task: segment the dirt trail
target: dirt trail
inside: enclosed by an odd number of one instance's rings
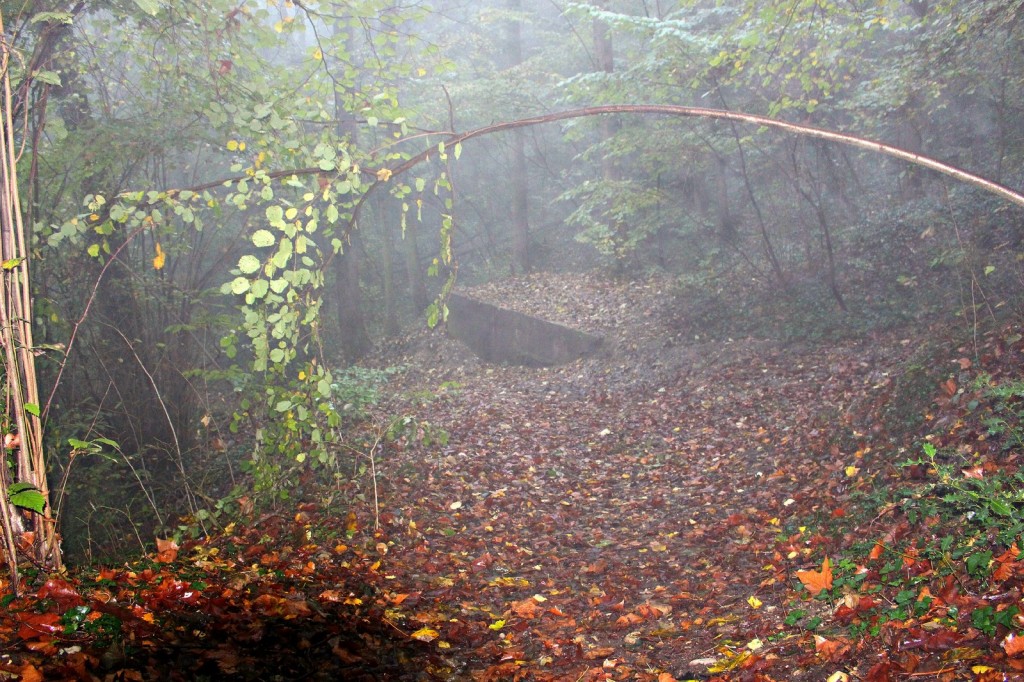
[[[434,627],[447,646],[433,664],[435,676],[454,678],[584,679],[602,670],[619,680],[669,673],[677,679],[704,678],[723,646],[761,642],[764,674],[787,680],[795,674],[790,640],[780,635],[793,571],[813,564],[814,542],[784,548],[797,519],[840,514],[851,480],[846,467],[873,467],[872,435],[859,432],[858,413],[882,398],[910,345],[892,337],[883,346],[858,343],[817,348],[746,339],[712,344],[684,333],[657,285],[612,285],[585,278],[572,282],[561,276],[556,284],[538,277],[496,296],[519,301],[521,310],[607,335],[604,355],[553,369],[485,366],[452,341],[432,336],[387,359],[410,367],[396,387],[406,401],[388,407],[413,413],[450,432],[445,448],[390,450],[380,460],[387,534],[396,558],[389,574],[396,591],[415,590],[415,608],[402,610],[406,628]],[[545,306],[528,305],[531,290]]]

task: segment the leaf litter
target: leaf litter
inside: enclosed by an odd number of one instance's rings
[[[0,622],[0,673],[12,679],[154,679],[637,680],[940,679],[1020,679],[1020,589],[1024,568],[1010,543],[986,555],[932,556],[928,537],[954,532],[935,513],[914,515],[903,499],[868,504],[878,490],[935,476],[934,467],[898,467],[911,443],[891,435],[887,415],[920,341],[903,330],[826,345],[783,344],[767,339],[707,340],[681,326],[666,287],[610,282],[595,278],[539,275],[472,292],[542,317],[606,335],[601,355],[557,368],[535,369],[486,365],[440,334],[416,333],[382,351],[376,363],[407,368],[392,380],[380,414],[411,414],[449,432],[447,445],[388,442],[377,460],[380,509],[375,515],[366,475],[311,490],[294,509],[238,524],[204,539],[160,546],[157,554],[131,565],[50,578],[21,598],[9,601]],[[964,424],[963,384],[944,377],[923,426],[943,449],[979,440]],[[1010,330],[988,336],[976,367],[958,354],[954,374],[981,371],[1011,376],[1023,349]],[[971,463],[971,478],[1013,463],[1016,451],[987,445],[990,456]]]

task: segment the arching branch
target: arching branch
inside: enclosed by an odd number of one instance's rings
[[[463,133],[453,135],[443,144],[446,150],[474,138],[512,129],[577,118],[616,114],[649,114],[734,121],[778,129],[794,134],[818,138],[886,155],[933,170],[997,195],[1024,208],[1024,195],[1005,186],[923,155],[915,153],[883,143],[855,136],[755,115],[707,108],[672,105],[639,105],[605,105],[565,111],[490,125]],[[424,151],[390,170],[392,176],[401,174],[427,159],[438,151],[436,147]]]
[[[1003,185],[923,155],[861,137],[755,115],[716,109],[675,105],[635,104],[622,104],[588,107],[493,124],[461,133],[441,133],[449,136],[440,146],[446,151],[471,139],[509,130],[565,120],[596,116],[620,114],[643,114],[726,120],[772,128],[799,135],[817,138],[882,154],[933,170],[994,194],[1024,208],[1024,195]],[[388,178],[401,175],[440,151],[437,145],[415,155],[393,168],[371,167],[362,168],[361,173],[375,177],[370,192],[383,181],[379,178]],[[321,174],[322,170],[316,167],[273,171],[266,174],[273,179],[295,176]],[[247,175],[205,183],[188,189],[197,192],[248,178]],[[361,205],[364,195],[357,204],[356,213]]]

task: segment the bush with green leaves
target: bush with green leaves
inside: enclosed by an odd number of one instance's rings
[[[1001,544],[1009,545],[1024,532],[1024,473],[1017,471],[984,472],[977,462],[961,454],[942,451],[929,441],[922,445],[923,456],[907,460],[902,466],[926,466],[936,479],[904,499],[903,506],[911,523],[935,515],[959,520],[971,536],[992,533]]]

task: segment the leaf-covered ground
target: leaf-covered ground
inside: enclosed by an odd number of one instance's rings
[[[348,463],[331,487],[310,481],[296,506],[175,547],[131,565],[39,579],[0,616],[0,679],[707,680],[1019,680],[1024,661],[1017,643],[1023,571],[1011,536],[969,530],[943,506],[936,465],[899,466],[920,453],[920,441],[893,426],[916,417],[937,448],[971,457],[963,475],[975,479],[1016,470],[1018,448],[992,439],[981,425],[986,400],[973,378],[1019,378],[1023,342],[1011,327],[992,331],[971,348],[937,345],[922,372],[922,343],[944,335],[925,327],[829,345],[789,344],[757,339],[707,340],[685,325],[658,284],[621,284],[588,277],[534,277],[473,293],[606,336],[601,356],[558,368],[535,369],[487,366],[439,334],[415,334],[375,358],[381,366],[403,365],[377,414],[413,415],[422,433],[395,441],[378,439],[389,423],[384,416],[363,426],[364,454]],[[910,414],[906,391],[925,392],[926,414]],[[994,524],[1016,512],[993,507]],[[949,490],[970,490],[951,479]]]

